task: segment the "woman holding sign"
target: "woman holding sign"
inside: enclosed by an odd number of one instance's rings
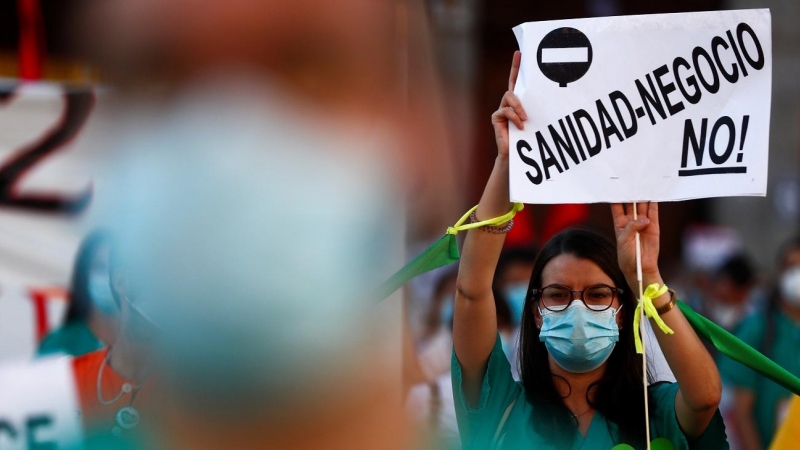
[[[498,336],[491,283],[508,226],[480,228],[469,232],[464,245],[455,297],[453,379],[459,428],[465,448],[541,448],[609,449],[618,444],[628,444],[640,449],[646,446],[645,428],[649,422],[651,439],[666,438],[678,448],[728,448],[723,424],[717,409],[721,393],[720,377],[710,356],[678,308],[674,291],[667,291],[658,269],[659,231],[657,203],[638,205],[639,220],[633,220],[632,205],[611,205],[617,245],[595,231],[571,228],[553,237],[538,254],[527,291],[520,336],[521,383],[514,382]],[[642,359],[636,352],[633,321],[638,289],[635,252],[635,233],[641,234],[642,270],[645,286],[653,285],[652,302],[673,334],[656,333],[661,347],[678,383],[658,383],[648,387],[649,420],[645,419]],[[508,91],[492,118],[499,152],[473,221],[501,216],[511,209],[508,186],[509,168],[509,121],[521,129],[528,116],[513,91],[520,65],[521,53],[514,55]]]

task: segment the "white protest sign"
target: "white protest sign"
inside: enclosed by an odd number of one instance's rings
[[[768,9],[614,17],[526,23],[514,28],[523,57],[515,91],[529,117],[523,131],[510,124],[510,188],[513,201],[532,203],[573,203],[683,200],[694,198],[742,195],[766,196],[772,62],[771,41],[771,17]]]
[[[71,359],[65,356],[26,363],[0,366],[0,450],[57,449],[79,449],[82,436]]]

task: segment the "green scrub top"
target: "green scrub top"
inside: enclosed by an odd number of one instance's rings
[[[59,354],[64,354],[74,356],[78,356],[103,348],[104,346],[101,341],[97,339],[84,321],[76,321],[65,324],[45,337],[41,343],[37,352],[38,357]]]
[[[779,411],[791,399],[791,392],[743,365],[724,356],[719,356],[718,366],[723,382],[727,386],[748,390],[756,394],[753,414],[763,448],[767,448],[776,431]],[[800,376],[800,326],[780,311],[773,314],[774,335],[769,349],[764,349],[767,323],[766,315],[759,312],[748,317],[737,327],[735,334],[738,338],[766,355],[795,376]]]
[[[531,426],[534,405],[528,402],[522,384],[513,380],[508,360],[503,353],[499,337],[490,356],[481,389],[479,405],[475,408],[468,407],[462,388],[462,372],[454,351],[452,357],[452,377],[457,420],[464,449],[500,449],[505,450],[526,448],[545,449],[559,448],[548,441]],[[675,399],[678,389],[678,384],[665,382],[650,386],[650,427],[651,439],[662,437],[671,441],[677,449],[729,449],[724,424],[718,410],[705,432],[697,439],[689,443],[680,428],[675,415]],[[616,424],[605,419],[602,414],[596,411],[585,438],[576,429],[571,450],[609,450],[621,442]],[[508,414],[501,430],[497,431],[505,413]]]

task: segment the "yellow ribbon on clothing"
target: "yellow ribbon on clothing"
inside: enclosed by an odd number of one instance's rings
[[[642,309],[647,317],[654,319],[658,327],[666,334],[674,334],[674,332],[660,317],[653,303],[653,299],[657,298],[664,294],[668,291],[668,287],[665,285],[660,286],[656,283],[648,285],[639,301],[634,313],[634,332],[636,352],[639,354],[643,353],[643,346],[640,334],[640,325]]]

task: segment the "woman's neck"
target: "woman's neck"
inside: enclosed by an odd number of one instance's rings
[[[595,383],[603,377],[607,364],[605,363],[596,369],[585,373],[572,373],[566,371],[555,363],[551,358],[549,363],[555,386],[559,394],[564,400],[565,405],[576,414],[582,413],[586,408],[590,400],[593,400]]]

